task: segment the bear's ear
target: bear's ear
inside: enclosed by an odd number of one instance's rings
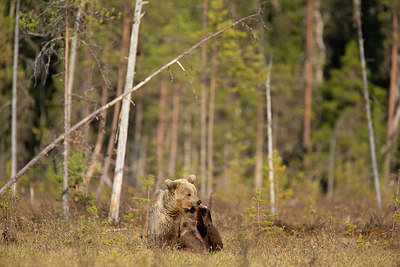
[[[192,174],[193,175],[188,175],[190,176],[186,179],[191,183],[194,184],[195,180],[196,180],[196,176]]]
[[[166,185],[168,189],[172,189],[172,190],[176,188],[177,187],[177,183],[173,181],[172,181],[169,179],[168,178],[165,182],[165,186]]]

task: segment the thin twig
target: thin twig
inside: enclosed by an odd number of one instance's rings
[[[98,114],[114,105],[120,101],[126,96],[138,90],[150,81],[150,80],[188,54],[209,40],[217,36],[223,32],[248,19],[258,16],[260,14],[256,13],[245,17],[225,27],[209,36],[203,39],[185,51],[150,75],[144,80],[133,87],[129,90],[123,93],[105,105],[96,110],[83,119],[73,126],[66,132],[61,135],[48,145],[38,154],[30,161],[13,177],[0,189],[0,198],[4,193],[4,192],[20,178],[34,165],[43,157],[49,153],[53,149],[63,140],[70,135],[79,128],[93,119]]]

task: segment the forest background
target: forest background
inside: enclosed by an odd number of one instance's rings
[[[269,198],[266,116],[266,90],[267,66],[273,56],[271,75],[272,123],[272,141],[274,149],[276,207],[316,206],[323,199],[357,201],[372,210],[376,209],[375,194],[369,148],[357,32],[352,1],[332,0],[327,1],[275,0],[262,2],[209,0],[205,26],[207,35],[249,14],[260,12],[261,18],[251,19],[223,33],[205,45],[206,65],[202,64],[202,50],[194,50],[177,64],[169,68],[132,95],[124,175],[122,215],[135,217],[130,197],[147,198],[168,178],[173,179],[196,173],[201,197],[207,201],[212,193],[215,202],[247,206],[258,187],[264,199]],[[21,2],[18,68],[17,145],[17,164],[18,170],[64,131],[64,43],[65,25],[62,18],[64,1],[30,1]],[[134,1],[112,0],[108,1],[70,1],[68,19],[71,35],[78,37],[78,53],[73,85],[71,116],[72,125],[121,93],[124,83],[134,5]],[[393,58],[392,48],[399,41],[395,37],[394,17],[399,11],[399,1],[372,0],[361,2],[362,23],[377,159],[384,209],[392,209],[399,165],[398,127],[400,120],[398,71],[391,77],[394,61],[398,61],[397,52]],[[95,205],[109,205],[114,167],[116,127],[120,113],[113,106],[70,136],[69,189],[71,205],[77,210]],[[135,85],[203,37],[203,1],[150,1],[145,5],[139,33]],[[4,185],[11,177],[11,106],[15,1],[1,1],[0,8],[0,119],[0,181]],[[45,199],[53,202],[61,197],[62,165],[63,148],[59,145],[25,174],[17,183],[18,193],[32,203]],[[310,10],[312,2],[311,50],[307,50]],[[74,28],[79,8],[84,4],[79,26]],[[202,133],[202,114],[207,122],[206,135]],[[312,97],[307,97],[307,80],[311,81]],[[306,71],[307,61],[312,63],[312,73]],[[389,94],[390,84],[394,83],[395,93]],[[203,85],[206,91],[205,99],[200,91]],[[390,112],[390,97],[395,103]],[[308,100],[311,113],[305,112]]]

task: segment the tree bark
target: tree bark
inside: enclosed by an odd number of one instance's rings
[[[263,99],[260,94],[259,96],[258,94],[257,115],[257,124],[256,147],[255,165],[254,178],[254,192],[257,192],[258,189],[262,191],[262,179],[263,157],[263,147],[264,113],[264,106]]]
[[[121,116],[118,140],[117,152],[113,184],[110,207],[109,221],[113,223],[117,223],[119,219],[119,207],[123,176],[123,170],[125,158],[127,136],[128,134],[129,112],[131,101],[131,94],[127,94],[124,98],[122,102]],[[134,79],[137,48],[139,33],[140,20],[142,16],[142,7],[143,3],[142,0],[137,0],[135,6],[135,12],[130,43],[129,57],[124,92],[128,92],[133,85]]]
[[[270,192],[270,196],[271,214],[276,214],[276,204],[275,189],[274,172],[273,149],[272,123],[272,116],[271,95],[271,91],[270,82],[272,63],[273,59],[271,55],[268,66],[266,84],[266,91],[267,113],[267,123],[268,145],[268,158],[269,176]]]
[[[370,109],[369,98],[368,86],[366,66],[362,30],[360,14],[360,8],[358,0],[354,0],[355,18],[357,26],[358,37],[358,41],[359,45],[361,66],[362,71],[363,91],[367,120],[369,137],[370,151],[371,160],[373,171],[374,182],[376,194],[377,204],[377,208],[379,212],[382,210],[382,202],[381,198],[379,178],[377,162],[376,157],[376,153],[374,135],[374,131],[372,123],[372,118]]]
[[[208,131],[207,138],[208,142],[207,154],[208,164],[207,168],[208,172],[207,176],[208,180],[207,187],[207,193],[206,198],[210,198],[213,191],[213,179],[214,181],[213,174],[214,169],[213,154],[213,143],[214,121],[215,99],[216,83],[216,79],[217,65],[216,61],[217,53],[217,47],[215,41],[214,41],[212,49],[211,60],[210,83],[210,89],[209,112]]]
[[[17,167],[17,93],[18,71],[18,65],[19,43],[19,18],[20,0],[16,0],[15,22],[14,37],[14,44],[13,67],[13,73],[12,96],[12,107],[11,138],[11,178],[16,175]],[[12,187],[12,193],[14,197],[17,192],[16,183]]]
[[[169,164],[168,173],[169,177],[173,177],[175,173],[176,164],[177,156],[178,131],[179,127],[179,113],[180,103],[179,86],[178,82],[173,85],[173,106],[172,115],[171,136],[171,144],[170,151]]]
[[[206,166],[206,112],[207,94],[206,83],[207,74],[206,69],[207,53],[206,55],[207,49],[205,43],[201,49],[201,67],[202,71],[201,84],[201,108],[200,113],[201,119],[200,124],[201,122],[200,151],[201,178],[200,191],[200,196],[203,200],[206,196],[206,181],[207,177]],[[204,38],[207,34],[207,27],[208,5],[208,0],[203,0],[202,25],[202,33]]]
[[[183,52],[151,74],[139,83],[134,86],[127,91],[116,97],[105,105],[101,107],[94,111],[86,117],[82,119],[68,130],[59,136],[55,139],[33,158],[13,177],[0,189],[0,196],[2,196],[5,192],[8,189],[16,182],[33,166],[38,162],[53,149],[62,141],[69,136],[75,131],[81,127],[89,122],[104,110],[105,110],[111,107],[122,100],[126,96],[132,93],[137,91],[146,84],[163,71],[167,69],[174,64],[197,48],[211,39],[214,38],[229,29],[245,21],[260,16],[257,12],[235,21],[210,35],[192,46]]]
[[[164,173],[164,152],[165,130],[165,115],[166,109],[167,95],[168,83],[166,75],[162,75],[160,82],[160,87],[159,110],[158,118],[157,135],[157,145],[156,149],[157,169],[157,175],[155,183],[155,189],[157,190],[161,185],[161,179],[163,179]]]
[[[191,118],[190,114],[186,114],[185,118],[184,127],[184,146],[183,165],[184,175],[182,176],[186,177],[191,173],[193,173],[190,171],[191,165],[191,157],[192,143],[191,122]]]
[[[386,180],[389,178],[390,172],[391,152],[392,148],[393,132],[393,124],[395,101],[395,92],[397,77],[398,38],[398,8],[393,6],[392,13],[392,36],[393,42],[392,47],[391,62],[391,66],[390,85],[389,90],[388,113],[387,129],[386,146],[386,151],[384,167],[385,172],[384,176]]]
[[[68,132],[70,125],[70,116],[69,118],[70,110],[69,112],[70,106],[70,97],[68,89],[68,78],[69,78],[68,74],[69,70],[69,38],[68,15],[68,0],[65,3],[65,52],[64,69],[65,73],[64,86],[64,132]],[[68,220],[69,209],[68,198],[68,189],[69,185],[68,180],[69,146],[68,142],[70,137],[66,137],[64,140],[63,163],[63,175],[62,198],[62,205],[63,213],[65,220]]]
[[[304,115],[303,138],[303,144],[304,150],[308,153],[311,131],[311,117],[312,95],[312,90],[313,68],[312,60],[313,50],[313,29],[314,7],[314,0],[307,0],[307,19],[306,42],[306,50],[307,56],[305,68],[305,106]]]
[[[114,147],[115,143],[115,139],[117,130],[121,104],[119,101],[115,106],[112,121],[110,134],[106,152],[104,161],[98,186],[96,194],[96,199],[99,200],[105,181],[110,179],[108,175]],[[130,5],[126,4],[124,9],[123,18],[123,29],[121,49],[120,61],[118,73],[117,90],[116,95],[121,95],[124,83],[124,75],[126,71],[126,66],[125,59],[128,55],[129,45],[129,39],[131,27],[130,16]]]

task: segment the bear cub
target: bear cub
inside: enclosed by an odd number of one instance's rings
[[[203,239],[206,246],[208,250],[213,251],[219,250],[223,248],[223,244],[219,233],[215,226],[212,223],[212,219],[210,210],[207,206],[201,205],[200,204],[196,211],[197,229]]]
[[[197,222],[189,217],[190,216],[186,216],[181,220],[180,227],[180,235],[178,239],[178,245],[181,249],[188,250],[195,252],[203,252],[207,251],[207,249],[202,237],[198,231],[196,225],[197,227]]]

